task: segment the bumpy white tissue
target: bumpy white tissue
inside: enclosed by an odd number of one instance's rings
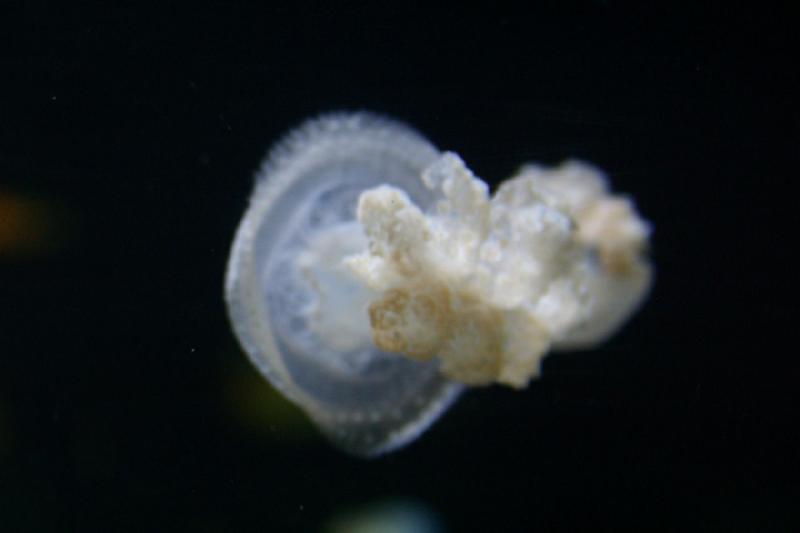
[[[503,183],[490,200],[487,184],[475,177],[456,154],[445,153],[425,171],[422,177],[428,188],[441,191],[443,197],[433,213],[423,213],[401,189],[385,185],[361,193],[356,214],[369,242],[367,251],[344,258],[344,264],[378,296],[368,307],[373,339],[378,348],[424,361],[438,356],[442,373],[453,380],[472,385],[499,383],[522,388],[539,373],[541,359],[551,349],[582,347],[600,342],[620,327],[641,302],[651,282],[651,268],[644,255],[650,230],[627,198],[610,195],[604,175],[587,165],[571,161],[551,170],[533,166],[524,167],[518,175]]]

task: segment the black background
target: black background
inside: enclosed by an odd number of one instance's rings
[[[33,1],[20,8],[0,4],[0,194],[46,206],[44,245],[0,250],[0,531],[226,531],[318,531],[339,511],[393,498],[419,500],[439,514],[448,531],[625,530],[790,530],[799,517],[798,449],[789,438],[797,423],[792,345],[782,346],[798,316],[789,292],[797,279],[789,253],[795,244],[797,157],[796,57],[790,55],[790,16],[778,9],[734,10],[727,3],[636,8],[614,2],[563,3],[533,10],[425,6],[302,4],[283,7],[200,1],[185,6],[172,2],[72,6]],[[255,170],[270,144],[297,122],[323,111],[367,109],[391,115],[418,128],[440,147],[457,151],[477,174],[495,183],[525,161],[552,163],[576,156],[607,170],[616,190],[632,193],[642,213],[654,223],[653,254],[658,278],[648,303],[624,331],[597,351],[549,356],[542,377],[522,393],[493,387],[469,393],[417,443],[375,462],[352,459],[332,448],[285,404],[280,419],[251,413],[246,403],[279,402],[246,361],[230,332],[222,299],[222,279],[230,242],[249,195]]]

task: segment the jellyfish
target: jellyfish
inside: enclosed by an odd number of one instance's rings
[[[415,440],[455,402],[464,389],[495,384],[521,389],[538,376],[542,358],[551,351],[585,348],[599,344],[620,328],[644,300],[652,280],[652,267],[646,255],[651,226],[640,217],[631,198],[612,194],[605,174],[588,164],[571,160],[553,168],[528,164],[490,195],[487,184],[475,176],[456,153],[440,150],[413,129],[395,120],[363,112],[330,114],[305,122],[277,144],[261,167],[248,207],[236,233],[226,271],[225,294],[232,329],[250,360],[275,388],[298,405],[334,444],[355,455],[371,457],[395,450]]]

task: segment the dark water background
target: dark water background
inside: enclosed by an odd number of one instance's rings
[[[736,10],[726,4],[651,8],[608,2],[569,3],[533,10],[299,4],[279,7],[227,2],[132,4],[29,2],[24,7],[0,6],[0,531],[323,531],[339,513],[395,499],[419,502],[437,514],[447,531],[692,530],[789,531],[798,524],[798,449],[792,440],[796,419],[796,347],[779,342],[797,329],[792,250],[796,239],[797,121],[797,58],[792,56],[789,13],[762,7]],[[353,460],[330,447],[294,408],[279,399],[246,361],[229,330],[222,299],[222,279],[229,245],[251,189],[253,173],[270,144],[291,126],[316,113],[340,109],[368,109],[401,118],[443,148],[457,150],[477,174],[495,183],[525,161],[552,163],[578,156],[608,171],[616,190],[629,192],[655,228],[653,254],[658,276],[649,302],[624,331],[596,351],[548,357],[542,377],[523,393],[494,388],[470,392],[414,446],[376,461]]]

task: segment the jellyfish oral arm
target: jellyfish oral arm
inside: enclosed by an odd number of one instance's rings
[[[629,200],[609,194],[605,178],[591,166],[572,162],[552,170],[529,166],[502,185],[491,199],[486,184],[474,176],[456,154],[445,153],[424,171],[422,179],[429,188],[441,191],[442,198],[431,213],[423,213],[400,188],[382,185],[361,193],[356,214],[366,237],[365,250],[343,257],[343,263],[375,296],[368,305],[373,340],[380,349],[420,360],[439,359],[441,372],[450,379],[469,385],[499,383],[520,388],[539,373],[540,361],[550,349],[590,346],[602,341],[620,327],[641,302],[650,284],[651,269],[644,255],[650,226],[639,217]]]

